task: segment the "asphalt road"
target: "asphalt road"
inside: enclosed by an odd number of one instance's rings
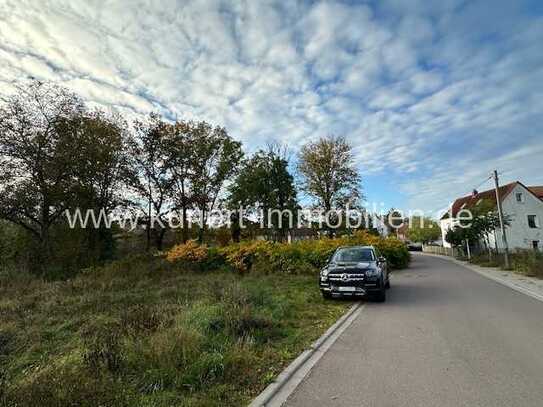
[[[368,303],[360,315],[333,345],[289,398],[285,405],[314,407],[319,406],[410,406],[414,407],[477,406],[498,407],[543,406],[543,303],[497,283],[444,259],[416,254],[411,269],[397,273],[391,278],[392,286],[385,304]]]

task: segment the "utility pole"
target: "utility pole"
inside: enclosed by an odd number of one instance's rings
[[[505,268],[508,269],[509,267],[509,251],[505,228],[504,224],[504,220],[501,203],[500,199],[499,186],[498,174],[497,170],[494,170],[493,176],[495,183],[495,190],[500,226],[502,234],[502,238],[504,246],[504,252]]]

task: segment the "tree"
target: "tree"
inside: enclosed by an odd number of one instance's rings
[[[155,243],[157,248],[161,250],[168,222],[167,215],[173,210],[170,200],[173,194],[175,183],[171,168],[169,144],[174,130],[174,126],[161,120],[157,115],[152,114],[146,122],[136,121],[135,126],[136,131],[130,142],[130,152],[132,173],[128,183],[132,190],[136,192],[137,198],[143,200],[144,206],[140,204],[136,206],[144,213],[147,239],[147,248],[149,251],[151,244],[152,230],[158,225],[159,230],[155,232]]]
[[[470,245],[483,239],[488,249],[489,257],[491,257],[491,250],[489,242],[489,235],[495,231],[500,225],[499,217],[495,209],[495,204],[491,201],[487,200],[483,200],[471,209],[472,219],[461,219],[458,225],[448,231],[444,239],[455,247],[466,244]],[[504,227],[510,226],[511,217],[506,215],[504,218]]]
[[[415,217],[415,216],[411,218],[407,232],[407,236],[410,241],[416,242],[427,243],[433,241],[438,240],[441,234],[440,227],[435,221],[430,218],[424,217]]]
[[[39,241],[38,263],[48,258],[50,253],[50,230],[70,205],[75,191],[74,152],[77,148],[77,139],[72,132],[63,131],[65,123],[82,114],[84,109],[82,103],[77,96],[63,88],[55,85],[38,82],[33,82],[18,89],[17,93],[6,100],[0,108],[0,218],[10,221],[25,229]]]
[[[348,202],[354,203],[361,198],[361,180],[355,166],[351,147],[343,137],[332,137],[322,138],[314,142],[310,142],[302,147],[298,159],[298,169],[301,179],[302,190],[316,200],[319,206],[328,213],[333,209],[344,208]]]
[[[482,239],[487,247],[489,257],[489,261],[492,256],[492,250],[490,246],[490,235],[501,226],[499,216],[494,203],[489,200],[482,200],[471,210],[473,217],[470,228],[475,239]],[[511,216],[505,214],[503,218],[504,227],[508,227],[511,222]]]
[[[384,222],[391,232],[397,233],[400,228],[405,224],[405,219],[402,213],[394,208],[391,208],[388,212],[384,217]]]
[[[445,241],[452,245],[454,247],[458,247],[463,245],[467,236],[469,239],[469,237],[466,232],[466,229],[462,228],[458,226],[455,226],[447,231],[445,237]]]
[[[293,177],[288,170],[288,159],[278,146],[269,146],[268,151],[260,150],[244,162],[235,180],[229,189],[230,194],[228,199],[231,209],[246,208],[252,209],[258,217],[257,208],[261,208],[264,218],[262,222],[267,229],[272,229],[276,231],[280,240],[285,239],[290,219],[288,213],[282,213],[286,210],[291,211],[293,223],[297,205],[296,194]],[[271,215],[268,219],[269,209],[277,211]]]
[[[193,208],[194,200],[191,181],[194,171],[195,147],[198,142],[197,137],[197,124],[191,121],[187,122],[180,121],[175,123],[173,131],[168,141],[168,158],[174,181],[175,194],[173,198],[176,210],[181,209],[182,219],[182,242],[188,241],[188,211]]]
[[[191,124],[191,131],[194,142],[191,170],[189,178],[192,186],[193,201],[195,206],[198,210],[200,219],[199,240],[203,242],[209,213],[214,208],[225,181],[235,175],[243,156],[241,144],[230,137],[224,128],[212,126],[204,121]]]
[[[71,164],[76,175],[74,201],[71,206],[84,210],[92,210],[99,216],[109,217],[115,209],[126,204],[124,185],[127,179],[129,169],[126,145],[126,125],[118,116],[109,116],[97,110],[73,118],[62,123],[62,132],[71,133],[77,147],[73,152],[75,158]],[[88,253],[96,252],[98,260],[111,257],[113,249],[113,232],[102,221],[97,229],[89,228],[87,233]]]

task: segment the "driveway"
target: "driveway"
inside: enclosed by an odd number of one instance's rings
[[[445,259],[415,253],[411,269],[394,274],[386,304],[368,303],[363,311],[320,360],[287,401],[286,405],[310,407],[323,406],[410,406],[414,407],[503,406],[543,406],[543,303],[490,280]]]

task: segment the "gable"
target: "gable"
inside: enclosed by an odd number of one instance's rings
[[[477,206],[481,201],[489,202],[496,208],[496,198],[495,189],[491,189],[475,194],[468,195],[457,199],[453,202],[450,210],[443,215],[440,219],[447,219],[451,214],[454,219],[460,210],[465,209],[471,209]],[[542,202],[543,200],[543,186],[533,186],[527,187],[518,181],[501,186],[499,189],[500,202],[503,202],[511,193],[518,186],[524,189],[527,193],[532,195]]]

